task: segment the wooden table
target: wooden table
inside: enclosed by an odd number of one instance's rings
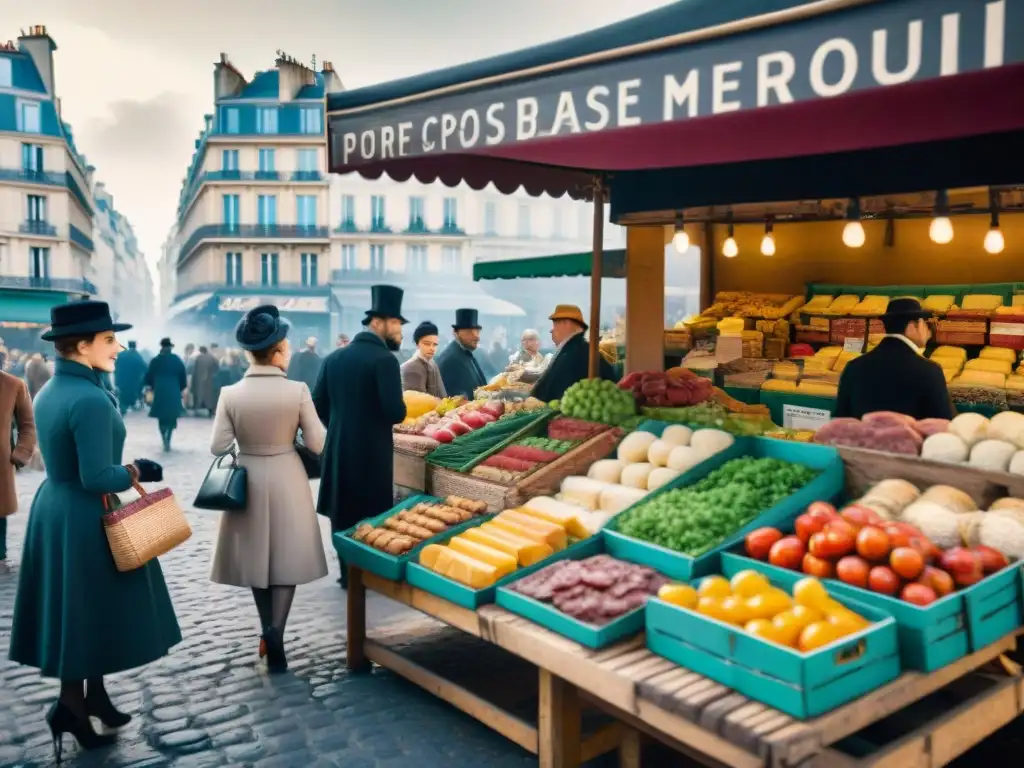
[[[348,668],[358,671],[372,661],[423,687],[538,756],[541,768],[574,768],[587,759],[617,748],[622,766],[640,766],[641,733],[652,737],[704,764],[734,768],[840,768],[866,767],[899,768],[945,765],[1024,711],[1024,679],[1020,675],[990,674],[979,670],[1016,647],[1016,634],[930,674],[911,672],[854,702],[811,720],[799,721],[647,651],[643,635],[595,652],[492,604],[472,612],[419,589],[350,567],[348,598]],[[365,592],[368,588],[506,651],[536,667],[538,694],[536,726],[497,707],[490,699],[443,678],[365,635]],[[584,737],[581,727],[581,709],[594,705],[619,721]]]

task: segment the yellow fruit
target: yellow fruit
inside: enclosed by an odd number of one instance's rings
[[[798,648],[803,652],[809,652],[825,646],[837,640],[841,637],[839,630],[826,621],[820,621],[811,624],[802,631],[798,643]]]
[[[775,643],[780,643],[780,640],[778,631],[771,621],[764,619],[754,619],[744,625],[744,630],[750,634]]]
[[[723,609],[721,599],[714,597],[700,597],[697,604],[697,612],[712,618],[725,622],[729,621]]]
[[[806,625],[802,623],[792,610],[785,611],[775,616],[772,622],[777,639],[780,644],[795,648],[802,632]]]
[[[675,605],[692,610],[697,607],[698,599],[697,591],[691,586],[684,584],[666,584],[659,589],[658,594],[659,598]]]
[[[762,574],[756,571],[747,569],[739,572],[734,575],[730,581],[730,584],[733,594],[737,595],[744,598],[749,598],[767,591],[772,588],[767,578]]]
[[[791,612],[802,628],[807,626],[812,623],[824,620],[825,616],[819,610],[803,605],[797,604],[792,607]]]
[[[721,609],[725,617],[725,621],[735,625],[744,625],[753,618],[743,598],[736,596],[731,596],[721,600]]]
[[[792,600],[785,592],[771,587],[768,591],[753,596],[746,600],[746,606],[751,616],[755,619],[772,619],[778,614],[788,610],[792,607]]]
[[[815,608],[823,611],[825,606],[830,599],[827,592],[821,582],[812,577],[806,577],[801,579],[794,585],[793,592],[793,598],[797,604]]]
[[[732,589],[728,580],[721,576],[716,575],[705,577],[701,582],[697,590],[699,597],[713,597],[721,599],[732,595]]]
[[[869,623],[862,617],[852,611],[844,608],[840,611],[831,612],[827,614],[827,620],[832,626],[841,631],[843,636],[853,634],[866,628]]]

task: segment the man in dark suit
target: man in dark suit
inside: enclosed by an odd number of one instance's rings
[[[955,413],[942,369],[935,363],[922,356],[931,335],[927,320],[931,315],[914,299],[893,299],[882,319],[887,334],[874,350],[848,363],[840,379],[835,416],[858,418],[875,411],[894,411],[917,419],[934,418],[952,419]]]
[[[579,307],[571,305],[558,305],[549,318],[552,322],[551,337],[557,348],[555,354],[534,386],[532,396],[546,402],[561,398],[565,391],[575,383],[588,377],[589,373],[589,343],[584,335],[588,328]],[[599,378],[615,381],[614,369],[601,357],[599,363]]]
[[[454,338],[436,358],[437,365],[440,370],[445,390],[449,396],[462,396],[472,400],[477,388],[485,385],[487,380],[475,353],[479,345],[481,327],[479,323],[477,309],[457,309],[453,330]]]
[[[402,325],[407,322],[401,313],[403,291],[395,286],[372,285],[372,305],[362,322],[366,329],[355,336],[349,345],[335,350],[325,358],[313,392],[313,400],[319,417],[326,427],[327,435],[321,458],[322,473],[317,512],[331,519],[332,531],[346,530],[363,519],[383,513],[393,506],[393,454],[392,427],[406,418],[399,364],[392,352],[401,347]],[[342,586],[347,588],[347,572],[342,562]]]

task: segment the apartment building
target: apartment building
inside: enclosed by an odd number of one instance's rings
[[[101,181],[93,186],[92,197],[95,202],[94,237],[95,249],[91,263],[89,279],[95,284],[97,295],[109,303],[115,316],[140,327],[156,317],[154,286],[152,274],[144,256],[139,249],[134,231],[128,219],[115,208],[113,197]]]

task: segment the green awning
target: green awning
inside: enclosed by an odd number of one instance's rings
[[[479,262],[474,264],[473,277],[474,281],[497,279],[535,278],[591,276],[593,255],[590,251],[539,257]],[[624,278],[626,274],[625,266],[626,256],[625,248],[603,251],[602,278]]]
[[[50,310],[54,305],[66,303],[69,296],[65,293],[37,291],[0,290],[0,327],[25,324],[42,327],[50,325]]]

